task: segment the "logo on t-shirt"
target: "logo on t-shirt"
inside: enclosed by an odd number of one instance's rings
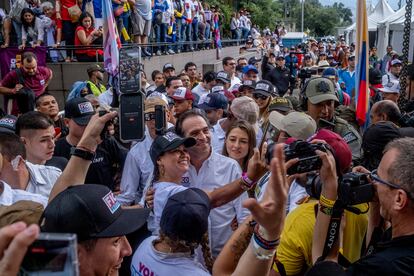
[[[89,102],[82,102],[84,103],[80,103],[78,104],[79,112],[82,114],[89,113],[93,113],[94,111],[92,104]]]
[[[119,207],[121,206],[119,202],[117,202],[112,192],[109,192],[109,193],[102,198],[102,199],[105,203],[108,208],[112,214],[116,212]]]
[[[132,266],[132,275],[135,276],[155,276],[155,273],[149,269],[146,265],[141,262],[139,262],[139,266],[137,268],[133,263]]]

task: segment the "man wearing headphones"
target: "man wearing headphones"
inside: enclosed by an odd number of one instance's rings
[[[346,121],[338,117],[336,117],[334,113],[335,109],[335,102],[339,102],[335,92],[335,88],[333,83],[330,79],[322,77],[318,77],[309,80],[306,84],[302,91],[302,109],[308,113],[316,122],[319,128],[326,128],[340,135],[348,144],[352,151],[352,158],[354,162],[359,160],[361,156],[361,152],[360,151],[362,143],[362,139],[357,130]]]

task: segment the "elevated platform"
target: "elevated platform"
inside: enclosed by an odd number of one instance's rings
[[[163,65],[166,63],[172,63],[176,69],[177,75],[183,70],[186,63],[190,61],[194,62],[203,73],[212,70],[217,71],[222,69],[221,59],[227,56],[231,56],[236,59],[242,56],[249,58],[253,56],[259,56],[259,53],[245,53],[241,55],[239,53],[240,46],[225,47],[221,50],[219,60],[217,57],[217,52],[215,49],[182,53],[173,55],[160,56],[156,56],[149,59],[143,59],[144,70],[150,80],[152,70],[162,70]],[[54,76],[48,88],[48,92],[54,95],[58,99],[60,107],[62,108],[66,97],[69,92],[72,85],[75,81],[88,80],[87,67],[91,64],[89,63],[71,62],[73,63],[51,63],[47,65],[53,72]]]

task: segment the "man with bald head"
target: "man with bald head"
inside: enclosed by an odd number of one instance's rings
[[[372,106],[370,114],[371,123],[374,124],[380,121],[390,121],[396,124],[398,124],[399,120],[401,116],[401,113],[397,104],[394,102],[390,100],[384,100],[377,102]]]

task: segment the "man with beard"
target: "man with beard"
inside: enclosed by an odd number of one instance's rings
[[[102,74],[106,71],[100,66],[101,65],[95,64],[88,67],[87,71],[89,79],[87,82],[88,94],[92,94],[98,97],[101,94],[107,90],[105,86],[102,83],[104,79],[104,75]]]
[[[29,111],[34,109],[34,98],[39,96],[44,93],[53,75],[52,71],[48,67],[37,66],[37,58],[34,53],[30,52],[23,53],[22,61],[22,65],[19,69],[11,71],[6,75],[3,78],[0,84],[0,94],[5,95],[5,103],[8,103],[9,100],[13,100],[13,105],[11,111],[13,115]],[[28,110],[19,110],[23,107]],[[31,93],[27,91],[31,89]]]

